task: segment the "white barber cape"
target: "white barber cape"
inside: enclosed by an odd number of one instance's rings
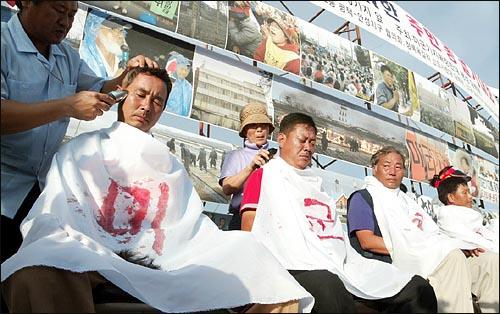
[[[462,206],[450,205],[446,205],[435,209],[437,216],[437,224],[441,232],[453,238],[456,238],[476,244],[478,246],[496,253],[499,253],[498,230],[498,224],[494,227],[495,220],[491,219],[493,223],[486,226],[483,225],[483,215],[474,209]]]
[[[409,281],[413,275],[402,271],[390,264],[371,259],[364,258],[351,247],[347,233],[343,229],[337,215],[335,201],[321,190],[321,178],[313,173],[312,169],[299,170],[289,165],[281,158],[276,157],[264,166],[263,172],[261,193],[252,230],[253,234],[268,247],[287,270],[327,270],[338,275],[349,292],[362,298],[369,299],[378,299],[392,296],[398,293]]]
[[[25,239],[19,252],[2,264],[1,281],[5,280],[16,270],[33,265],[46,265],[78,272],[97,271],[116,285],[147,304],[166,312],[186,312],[235,307],[250,303],[272,304],[298,299],[301,311],[310,311],[313,304],[313,297],[300,286],[263,245],[257,242],[251,233],[241,231],[223,232],[202,212],[203,206],[185,170],[165,145],[140,130],[120,122],[116,122],[109,128],[83,134],[64,144],[54,158],[47,179],[47,186],[22,224],[22,232]],[[161,266],[162,270],[155,270],[127,262],[114,253],[124,249],[154,258],[154,264]]]
[[[471,249],[478,246],[461,240],[451,238],[439,232],[439,228],[428,214],[412,199],[398,189],[388,189],[373,176],[367,176],[365,180],[366,188],[372,196],[375,214],[386,246],[390,253],[394,265],[403,270],[415,272],[424,278],[428,277],[447,255],[454,249]]]

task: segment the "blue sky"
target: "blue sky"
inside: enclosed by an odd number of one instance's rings
[[[397,1],[396,3],[427,27],[438,38],[452,49],[454,53],[464,60],[472,70],[476,72],[484,82],[493,87],[499,88],[499,1],[453,1],[449,2],[431,1]]]
[[[445,44],[473,70],[487,85],[498,88],[499,82],[499,2],[493,1],[452,1],[448,2],[436,1],[396,1],[395,3],[409,13],[434,34],[439,40]],[[415,58],[400,50],[391,44],[371,34],[367,31],[361,30],[362,46],[370,50],[378,53],[426,77],[438,72]],[[295,2],[285,1],[285,5],[298,17],[306,21],[313,17],[321,8],[305,1],[299,1]],[[333,32],[346,21],[325,11],[311,23]],[[285,8],[277,1],[263,1],[266,3],[286,12]]]

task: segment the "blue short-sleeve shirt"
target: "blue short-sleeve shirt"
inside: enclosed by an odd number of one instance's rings
[[[347,213],[347,217],[349,229],[349,234],[358,230],[370,230],[374,231],[375,229],[374,221],[373,216],[373,211],[370,206],[360,193],[356,192],[352,197],[350,201],[349,206]]]
[[[1,94],[2,100],[11,100],[26,103],[33,103],[63,98],[84,90],[100,91],[104,82],[103,78],[97,77],[94,73],[80,57],[77,51],[66,43],[52,45],[48,60],[37,50],[24,30],[17,15],[11,18],[8,23],[1,23]],[[1,214],[13,218],[17,210],[34,183],[38,181],[42,188],[53,157],[61,144],[66,132],[69,122],[69,118],[64,118],[27,131],[1,136]]]

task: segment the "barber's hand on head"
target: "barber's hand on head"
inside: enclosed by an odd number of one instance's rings
[[[127,64],[127,69],[138,67],[144,67],[147,65],[148,68],[159,68],[158,64],[154,61],[149,58],[142,55],[138,55],[133,58],[130,59]]]
[[[115,103],[114,99],[106,94],[96,92],[86,91],[82,91],[70,97],[71,111],[69,116],[77,119],[82,120],[88,121],[93,120],[98,116],[103,115],[104,111],[108,111],[111,105]]]
[[[250,165],[252,169],[257,169],[266,164],[269,159],[269,154],[268,150],[264,149],[261,149],[254,157]]]
[[[482,248],[477,248],[473,249],[462,249],[462,250],[466,257],[468,257],[475,256],[475,257],[479,256],[480,253],[484,253],[486,251]]]

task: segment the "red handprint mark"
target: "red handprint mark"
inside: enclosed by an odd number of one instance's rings
[[[150,205],[151,197],[151,191],[137,186],[127,187],[120,186],[115,180],[111,179],[111,183],[108,189],[108,193],[104,199],[100,211],[101,215],[97,223],[107,232],[114,236],[127,234],[134,235],[141,231],[141,227],[146,217]],[[165,217],[169,195],[169,188],[167,184],[163,182],[158,185],[160,193],[154,219],[151,222],[151,227],[155,233],[155,239],[152,247],[158,255],[162,255],[163,244],[165,239],[164,229],[161,229],[161,223]],[[121,227],[115,226],[121,224]],[[130,237],[126,237],[130,241]]]

